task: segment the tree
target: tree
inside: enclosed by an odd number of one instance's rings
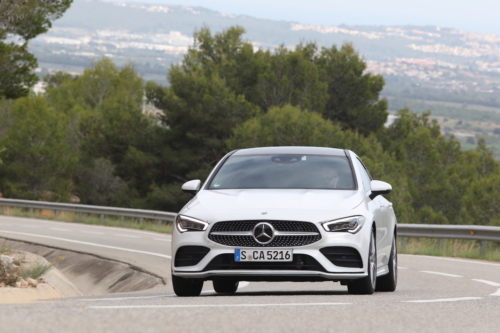
[[[0,176],[2,192],[11,197],[32,199],[61,200],[68,200],[71,193],[71,171],[76,168],[78,157],[77,153],[72,150],[66,141],[67,131],[67,124],[65,116],[48,107],[42,96],[29,96],[17,100],[12,108],[12,125],[8,130],[7,135],[0,139],[0,145],[6,147],[4,163],[0,168]]]
[[[0,0],[0,97],[12,98],[12,99],[27,95],[30,87],[34,85],[38,80],[36,75],[32,71],[36,68],[37,64],[36,58],[30,53],[27,50],[28,41],[45,32],[51,27],[51,22],[61,16],[69,7],[73,0]],[[15,40],[10,42],[6,42],[7,36]]]
[[[463,220],[466,224],[489,225],[493,225],[500,226],[500,174],[496,173],[488,176],[488,177],[477,179],[468,187],[462,199],[462,206]]]
[[[1,40],[5,39],[6,34],[0,31],[0,97],[4,97],[12,99],[27,95],[30,87],[32,87],[38,80],[37,75],[31,72],[36,68],[37,64],[36,58],[32,54],[27,51],[27,44],[19,45],[12,43],[5,43]]]
[[[236,95],[244,95],[248,101],[253,101],[259,76],[262,73],[268,59],[269,52],[259,50],[254,53],[254,47],[249,41],[244,41],[242,37],[245,32],[244,28],[238,26],[234,26],[213,35],[207,26],[199,30],[194,33],[194,46],[190,47],[180,67],[187,74],[201,70],[208,77],[216,75],[225,80],[227,87],[234,91]]]
[[[379,96],[384,86],[384,80],[382,76],[365,73],[366,64],[359,56],[351,44],[344,44],[340,50],[335,46],[328,48],[322,48],[320,54],[315,58],[315,62],[320,68],[322,72],[322,78],[328,83],[328,98],[323,114],[324,118],[342,123],[343,128],[356,130],[365,135],[375,132],[381,129],[386,121],[388,115],[387,110],[388,105],[385,99],[380,100]]]
[[[309,44],[305,45],[299,44],[293,52],[282,45],[276,49],[272,55],[268,52],[265,53],[265,67],[262,68],[262,72],[258,75],[255,98],[249,100],[259,106],[265,112],[272,107],[282,107],[288,104],[312,111],[323,112],[327,98],[327,83],[321,81],[319,73],[320,69],[313,63],[313,58],[317,48],[315,44]]]
[[[187,73],[180,67],[173,67],[169,75],[171,87],[164,90],[163,102],[165,107],[164,123],[169,127],[168,140],[173,150],[177,151],[178,159],[173,159],[171,176],[181,180],[186,180],[185,175],[191,171],[203,169],[206,175],[219,159],[223,157],[226,151],[225,142],[231,134],[234,127],[257,114],[258,108],[247,101],[243,96],[235,94],[227,85],[225,80],[216,73],[209,75],[201,69]]]
[[[67,139],[71,146],[81,152],[81,159],[74,178],[76,186],[75,192],[84,201],[92,204],[143,207],[144,200],[154,183],[158,183],[162,172],[161,160],[165,159],[165,127],[160,125],[157,116],[148,112],[144,104],[144,83],[131,64],[119,69],[109,58],[95,62],[78,77],[58,73],[46,77],[47,87],[45,96],[49,104],[60,112],[66,115],[71,132]]]

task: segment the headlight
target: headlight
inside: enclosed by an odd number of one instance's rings
[[[357,233],[361,228],[364,225],[365,219],[363,216],[353,216],[350,217],[329,221],[322,223],[324,229],[329,232],[344,232]]]
[[[209,224],[206,222],[201,220],[186,216],[181,215],[177,215],[176,220],[176,225],[178,230],[182,233],[188,231],[202,231],[206,230]]]

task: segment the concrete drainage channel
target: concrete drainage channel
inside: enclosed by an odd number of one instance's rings
[[[13,250],[31,253],[43,257],[68,279],[83,295],[99,295],[112,293],[140,291],[157,287],[165,286],[166,282],[163,278],[157,275],[126,263],[101,257],[91,254],[72,251],[64,249],[50,247],[34,243],[15,240],[3,237],[0,239],[4,239]]]

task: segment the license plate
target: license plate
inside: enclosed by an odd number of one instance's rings
[[[288,262],[293,261],[293,250],[289,249],[269,250],[255,249],[236,249],[234,255],[234,260],[237,262],[248,261],[271,262],[269,261]]]

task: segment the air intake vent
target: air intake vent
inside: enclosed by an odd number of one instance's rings
[[[293,262],[234,262],[234,254],[220,254],[213,259],[206,267],[203,271],[218,270],[287,270],[310,271],[325,271],[325,269],[311,256],[303,254],[293,254]]]
[[[192,266],[197,265],[206,255],[210,250],[209,248],[201,246],[183,246],[178,249],[176,253],[175,260],[175,264],[174,262],[175,267]]]
[[[356,249],[349,247],[329,247],[323,248],[320,251],[325,257],[335,265],[340,267],[361,268],[363,267],[362,259],[359,253]]]

